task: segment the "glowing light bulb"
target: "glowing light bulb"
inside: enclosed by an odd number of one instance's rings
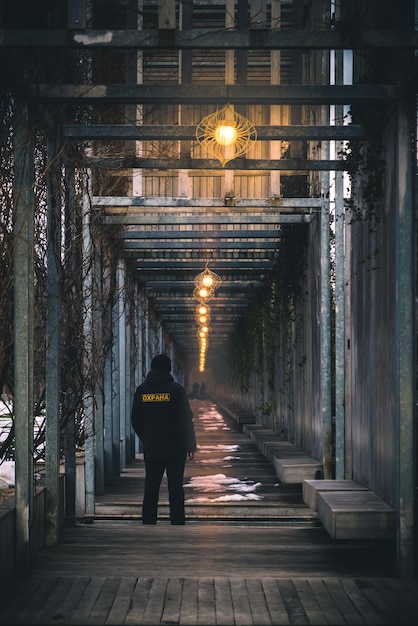
[[[216,127],[215,132],[215,139],[217,143],[223,146],[229,146],[234,144],[236,140],[237,136],[237,131],[235,127],[232,123],[230,124],[223,122]]]
[[[213,278],[209,275],[203,276],[202,283],[204,287],[208,287],[212,286],[213,282]]]

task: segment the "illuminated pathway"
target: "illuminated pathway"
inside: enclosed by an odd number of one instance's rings
[[[187,521],[230,523],[257,521],[256,523],[313,525],[317,523],[317,516],[303,503],[301,485],[283,485],[279,483],[273,467],[235,422],[221,415],[211,400],[191,400],[198,446],[194,462],[186,464],[185,477],[185,496]],[[141,456],[135,463],[124,470],[120,478],[115,479],[115,485],[103,496],[97,496],[96,516],[103,518],[128,517],[139,519],[143,492],[144,470]],[[166,479],[164,476],[160,494],[159,522],[168,521],[168,497]]]

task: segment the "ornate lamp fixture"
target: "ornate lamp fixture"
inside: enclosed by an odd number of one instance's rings
[[[214,290],[203,286],[197,286],[193,291],[193,295],[195,299],[202,303],[205,303],[211,300],[214,296]]]
[[[210,321],[210,312],[209,307],[203,304],[199,304],[201,305],[197,307],[196,312],[195,318],[198,325],[207,325]]]
[[[218,275],[209,269],[207,263],[205,269],[205,270],[199,274],[195,277],[194,282],[196,288],[202,288],[213,292],[221,285],[222,281],[219,275]]]
[[[199,337],[199,372],[203,372],[205,368],[206,354],[208,345],[208,341],[207,336],[203,337]]]
[[[234,110],[228,103],[226,106],[212,114],[205,117],[198,125],[196,131],[196,136],[197,140],[209,153],[220,161],[223,167],[228,162],[248,152],[252,144],[256,140],[257,136],[255,128],[248,119],[234,111]]]
[[[194,280],[195,288],[193,292],[193,296],[202,303],[205,303],[209,301],[213,298],[215,290],[219,287],[222,282],[221,278],[216,274],[209,269],[206,264],[205,270],[196,276]]]
[[[197,335],[199,346],[199,371],[203,372],[205,368],[206,353],[208,345],[209,326],[210,318],[210,309],[207,302],[213,298],[215,291],[222,283],[220,276],[210,270],[206,264],[205,270],[197,275],[194,280],[195,288],[192,295],[200,302],[196,309],[195,319],[198,325]]]

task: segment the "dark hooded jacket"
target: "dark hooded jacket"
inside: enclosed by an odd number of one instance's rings
[[[176,383],[170,373],[151,369],[145,380],[136,390],[132,406],[131,419],[133,428],[140,438],[143,446],[144,456],[158,458],[184,458],[188,453],[196,451],[196,441],[192,413],[185,389],[180,384]]]

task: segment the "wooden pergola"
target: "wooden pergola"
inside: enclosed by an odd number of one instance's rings
[[[415,107],[413,95],[404,106],[405,85],[399,82],[360,84],[355,71],[349,82],[344,73],[363,52],[392,50],[393,55],[415,55],[418,35],[408,17],[413,13],[413,2],[400,2],[407,14],[394,29],[379,25],[377,2],[372,7],[368,23],[355,23],[349,2],[313,1],[308,8],[302,0],[225,0],[128,2],[124,28],[101,27],[102,17],[88,0],[68,0],[68,21],[65,27],[38,29],[3,28],[0,32],[0,47],[4,50],[74,50],[89,57],[93,74],[88,84],[33,83],[17,104],[24,117],[46,110],[49,118],[72,104],[90,108],[90,122],[63,124],[58,138],[51,133],[49,148],[51,161],[64,144],[85,145],[83,157],[75,166],[124,183],[125,195],[105,195],[92,176],[91,203],[114,229],[123,247],[120,270],[122,284],[125,264],[136,269],[139,284],[179,353],[191,369],[198,357],[193,279],[207,265],[222,277],[222,284],[211,304],[211,339],[208,363],[215,368],[254,292],[275,265],[277,245],[283,225],[316,224],[318,235],[319,331],[319,426],[325,477],[331,477],[331,416],[336,415],[336,477],[345,478],[354,471],[347,414],[355,376],[349,366],[351,302],[347,289],[350,267],[344,175],[349,166],[339,153],[347,141],[361,140],[366,134],[361,124],[346,123],[347,107],[361,105],[392,107],[397,118],[395,159],[397,163],[395,257],[396,310],[395,317],[396,404],[395,417],[396,443],[394,505],[398,513],[398,551],[400,575],[409,576],[413,567],[414,505],[414,377],[415,211],[414,154],[408,147],[414,122],[408,107]],[[16,128],[16,225],[19,235],[15,269],[16,345],[16,454],[23,459],[30,440],[26,418],[31,410],[33,332],[30,258],[33,243],[27,208],[31,201],[30,123]],[[196,142],[196,125],[204,115],[228,103],[246,115],[257,129],[257,144],[244,156],[230,161],[224,166],[206,154]],[[53,340],[49,342],[48,399],[50,416],[59,413],[58,343],[60,278],[51,255],[49,282],[49,323]],[[49,491],[49,542],[57,541],[58,424],[51,416],[46,477]],[[18,541],[24,557],[29,528],[26,504],[30,498],[30,461],[18,465]],[[335,341],[331,332],[330,257],[335,265]],[[113,73],[108,83],[96,82],[108,54]],[[94,510],[94,470],[87,485],[88,510]],[[293,180],[302,180],[306,194],[285,194]],[[85,454],[90,471],[94,465],[93,442]],[[106,112],[115,107],[119,114],[103,123]],[[330,216],[334,218],[334,245],[330,247]],[[118,77],[117,56],[124,58],[123,70]]]

